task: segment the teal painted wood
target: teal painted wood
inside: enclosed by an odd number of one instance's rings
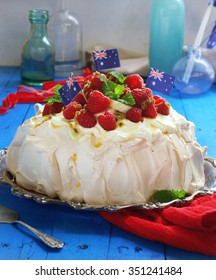
[[[179,259],[216,259],[200,254],[193,253],[167,246],[159,242],[150,241],[140,238],[112,225],[103,219],[97,212],[89,211],[80,211],[72,209],[68,206],[48,204],[40,204],[34,201],[17,197],[12,194],[8,186],[0,186],[0,204],[7,206],[19,211],[21,219],[44,232],[52,235],[60,239],[65,242],[64,248],[60,250],[50,249],[30,232],[20,225],[10,225],[0,224],[0,260],[36,260],[40,259],[85,260],[101,259],[118,260],[140,259],[144,260]],[[190,97],[181,95],[175,89],[170,96],[165,96],[175,109],[189,120],[193,121],[196,125],[196,132],[198,141],[203,145],[208,146],[208,154],[212,156],[216,157],[216,149],[214,144],[214,140],[216,135],[216,117],[215,113],[216,105],[216,86],[213,86],[211,90],[203,95]],[[0,116],[0,149],[8,146],[12,140],[18,126],[25,120],[34,115],[34,104],[17,104],[14,108],[9,110],[7,114]],[[10,92],[16,92],[17,87],[20,83],[20,76],[19,69],[15,67],[0,67],[0,102]]]

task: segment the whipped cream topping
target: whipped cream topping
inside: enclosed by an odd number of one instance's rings
[[[18,184],[24,188],[48,195],[50,197],[57,197],[64,201],[83,202],[93,205],[110,205],[117,204],[124,205],[148,202],[155,191],[166,189],[184,189],[187,193],[192,193],[204,185],[204,169],[203,158],[206,151],[196,141],[194,124],[186,119],[171,108],[169,116],[159,115],[154,119],[145,118],[143,122],[134,123],[126,119],[119,119],[117,127],[114,131],[106,131],[98,124],[92,128],[85,128],[79,125],[75,120],[69,121],[65,119],[61,113],[55,115],[42,117],[42,107],[38,105],[38,114],[31,118],[18,128],[15,136],[8,150],[7,157],[7,166],[9,170],[16,178]]]

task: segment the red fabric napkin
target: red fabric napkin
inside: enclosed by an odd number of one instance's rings
[[[7,111],[15,106],[16,104],[21,103],[34,103],[39,102],[39,103],[43,102],[46,98],[51,96],[54,95],[54,87],[58,84],[59,84],[63,85],[66,81],[67,80],[63,80],[59,81],[47,81],[43,83],[42,88],[43,89],[38,90],[32,87],[22,85],[18,85],[17,92],[13,93],[9,93],[2,101],[2,105],[0,107],[0,115],[3,114],[7,113]],[[76,79],[82,88],[84,77],[82,76],[76,76]]]
[[[172,206],[162,209],[147,210],[139,209],[124,209],[118,212],[109,212],[101,211],[100,215],[111,223],[129,232],[146,239],[163,242],[174,247],[211,256],[216,256],[216,194],[205,196],[196,198],[186,205],[183,205],[178,207]]]

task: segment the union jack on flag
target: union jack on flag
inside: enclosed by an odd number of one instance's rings
[[[96,71],[104,70],[107,69],[120,67],[120,63],[118,51],[117,49],[107,49],[109,50],[93,51],[92,53],[94,61]]]
[[[172,75],[165,72],[161,72],[152,68],[151,67],[146,83],[146,87],[147,87],[158,92],[168,95],[170,94],[172,89],[174,85],[175,77]]]
[[[99,59],[102,60],[103,58],[107,59],[107,54],[105,50],[100,50],[102,51],[93,51],[94,58],[95,60]]]
[[[155,79],[159,79],[161,81],[163,77],[164,72],[159,72],[159,70],[154,70],[152,67],[149,74],[149,77],[153,77]]]
[[[76,77],[71,73],[70,77],[68,79],[63,86],[59,89],[59,93],[61,96],[63,102],[66,107],[72,100],[81,90],[81,88],[79,84],[76,80]]]

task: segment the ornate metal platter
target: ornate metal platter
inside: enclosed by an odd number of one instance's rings
[[[126,208],[135,208],[150,209],[163,208],[171,205],[175,205],[181,203],[186,203],[193,199],[199,195],[210,195],[216,192],[216,159],[210,157],[206,157],[204,162],[205,174],[205,184],[202,189],[199,190],[194,193],[193,194],[182,199],[176,199],[172,201],[165,203],[154,203],[152,202],[140,204],[126,205],[110,205],[106,206],[102,205],[90,205],[82,203],[78,203],[65,201],[55,198],[55,199],[50,198],[45,195],[24,189],[16,183],[15,179],[9,171],[7,171],[6,163],[6,159],[7,149],[2,149],[4,150],[0,150],[0,185],[8,185],[11,187],[11,191],[14,195],[25,198],[32,199],[40,203],[56,203],[66,205],[78,210],[92,210],[97,211],[101,210],[110,211],[117,211]]]

